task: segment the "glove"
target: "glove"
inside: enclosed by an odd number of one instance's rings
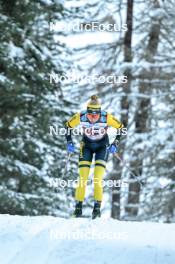
[[[113,154],[117,152],[118,152],[118,141],[114,141],[108,148],[108,152]]]
[[[68,142],[67,145],[67,149],[68,153],[74,153],[75,151],[75,147],[73,143],[74,142]]]

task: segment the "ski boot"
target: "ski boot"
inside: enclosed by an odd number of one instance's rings
[[[73,217],[78,218],[78,217],[82,217],[82,202],[80,201],[76,201],[75,209],[73,215]]]
[[[94,204],[94,206],[92,214],[92,219],[94,219],[98,217],[101,217],[101,213],[100,209],[101,205],[101,201],[95,201]]]

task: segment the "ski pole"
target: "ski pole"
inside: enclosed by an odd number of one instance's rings
[[[137,179],[139,178],[130,170],[129,166],[127,166],[126,161],[125,161],[121,158],[117,152],[113,154],[115,155],[114,156],[128,169],[130,173],[139,183],[141,187],[143,187],[143,183],[139,180],[141,179]]]

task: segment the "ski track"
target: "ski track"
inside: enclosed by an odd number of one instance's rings
[[[175,264],[175,224],[166,224],[139,222],[122,222],[110,219],[98,219],[94,220],[82,218],[83,219],[67,219],[43,216],[37,217],[14,216],[4,215],[0,215],[0,264],[7,264],[61,264],[76,263],[87,264],[91,263],[104,264],[118,263],[123,264]],[[102,239],[97,238],[89,239],[75,239],[74,235],[78,233],[85,234],[88,230],[90,232],[96,232],[99,234],[107,234],[108,231],[120,235],[115,239],[108,238]],[[56,237],[62,232],[70,235],[69,239]],[[126,234],[123,236],[120,234]]]

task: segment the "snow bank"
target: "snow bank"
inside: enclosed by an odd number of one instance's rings
[[[5,264],[42,264],[46,263],[53,264],[71,264],[76,263],[87,264],[91,263],[108,264],[114,263],[125,264],[175,264],[175,224],[167,224],[139,222],[122,222],[110,219],[99,219],[93,220],[84,218],[78,219],[67,219],[45,216],[35,217],[0,215],[0,263]]]

